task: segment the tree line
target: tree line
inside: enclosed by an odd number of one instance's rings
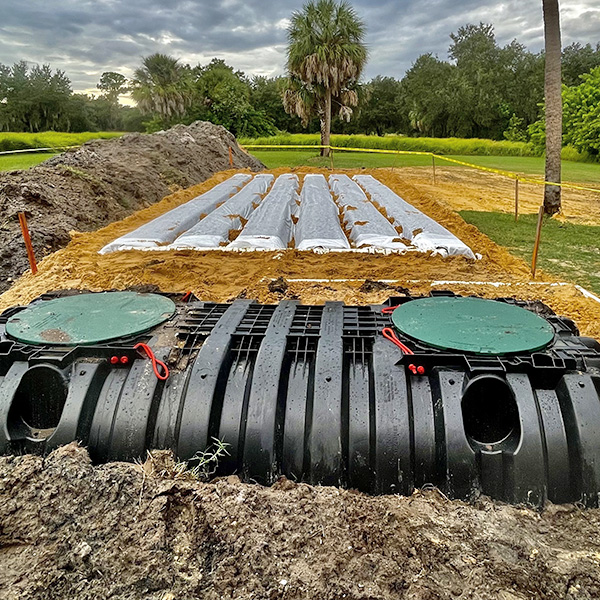
[[[119,96],[127,90],[127,78],[117,73],[104,73],[97,85],[101,93],[95,97],[85,94],[73,93],[71,82],[65,73],[59,70],[53,71],[50,65],[30,65],[22,60],[11,67],[0,63],[0,131],[28,132],[35,133],[48,130],[72,132],[111,130],[116,131],[143,131],[143,115],[139,109],[121,105],[118,100]]]
[[[13,131],[155,130],[200,119],[223,125],[238,136],[265,136],[281,131],[293,133],[320,131],[320,118],[310,110],[300,119],[297,111],[284,106],[284,97],[290,94],[290,77],[250,77],[216,58],[208,64],[191,66],[163,53],[145,57],[131,80],[115,72],[104,73],[98,85],[99,95],[74,94],[66,74],[47,65],[30,67],[23,61],[10,67],[0,64],[0,130]],[[334,110],[331,127],[334,132],[376,134],[396,133],[419,136],[450,137],[475,137],[529,141],[543,145],[544,53],[531,53],[516,40],[504,46],[498,45],[492,24],[466,24],[451,35],[447,61],[429,53],[419,56],[401,80],[383,75],[342,90],[332,100]],[[565,141],[584,151],[597,154],[597,93],[600,76],[600,45],[574,43],[564,48],[562,54],[562,74],[565,111]],[[137,108],[124,107],[118,103],[118,96],[128,91],[137,103]]]

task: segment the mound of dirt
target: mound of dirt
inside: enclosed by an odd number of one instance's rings
[[[217,172],[229,168],[229,148],[232,148],[234,167],[260,170],[265,166],[239,148],[233,135],[220,126],[198,121],[189,126],[178,125],[166,131],[150,135],[129,134],[117,139],[92,141],[75,150],[64,153],[28,170],[0,173],[0,292],[6,290],[13,280],[29,268],[18,222],[18,211],[26,212],[37,259],[67,245],[70,230],[91,231],[123,218],[141,208],[148,207],[176,190],[198,184]]]
[[[436,490],[415,493],[412,497],[385,496],[370,497],[356,492],[299,484],[283,479],[270,488],[240,483],[236,476],[204,484],[176,466],[168,453],[158,453],[143,465],[116,463],[93,467],[86,451],[71,443],[44,459],[32,455],[0,458],[0,598],[170,600],[182,598],[220,599],[225,598],[352,600],[423,599],[588,599],[600,597],[600,509],[582,511],[574,506],[548,506],[542,513],[482,499],[472,505],[446,499]]]

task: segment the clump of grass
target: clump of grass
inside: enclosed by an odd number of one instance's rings
[[[562,148],[561,152],[561,156],[562,160],[566,161],[581,162],[598,162],[596,157],[592,156],[586,152],[580,152],[572,146],[569,145]]]
[[[61,164],[60,163],[59,167],[62,171],[82,180],[93,184],[99,186],[103,185],[102,184],[101,180],[94,176],[80,169],[78,169],[69,165]]]
[[[220,459],[224,456],[229,455],[227,448],[230,445],[216,438],[212,438],[213,443],[203,451],[199,451],[188,461],[175,461],[172,452],[163,450],[148,452],[147,459],[141,466],[145,478],[154,477],[164,479],[195,481],[209,481],[215,473]]]
[[[378,136],[360,135],[331,135],[331,146],[342,147],[367,148],[387,150],[396,150],[416,152],[432,152],[438,154],[465,155],[528,156],[539,156],[538,152],[531,143],[480,139],[409,137],[397,135]],[[320,134],[281,134],[272,137],[250,138],[243,138],[239,140],[241,145],[320,145]]]
[[[187,184],[187,180],[185,174],[181,171],[177,169],[170,167],[166,167],[161,170],[160,175],[161,178],[173,192],[179,189],[185,188]]]
[[[127,197],[117,196],[116,199],[117,203],[122,207],[126,209],[131,209],[132,205],[132,201],[128,198]]]

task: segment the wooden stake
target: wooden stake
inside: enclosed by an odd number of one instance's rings
[[[436,184],[436,169],[435,160],[435,156],[432,156],[433,177],[433,182],[435,186]]]
[[[231,145],[229,148],[229,161],[230,167],[232,167],[234,166],[233,159],[233,155]]]
[[[515,181],[515,222],[518,221],[519,201],[519,181],[518,177]]]
[[[37,272],[37,266],[35,258],[32,244],[28,228],[25,214],[23,212],[19,212],[18,215],[22,233],[24,240],[26,248],[28,258],[32,273],[34,276]]]
[[[541,238],[542,222],[543,224],[544,207],[540,206],[537,225],[536,235],[532,258],[532,278],[535,279],[538,255]]]
[[[330,148],[329,152],[330,160],[330,167],[333,171],[334,166],[334,162],[333,153],[334,155],[333,149]]]

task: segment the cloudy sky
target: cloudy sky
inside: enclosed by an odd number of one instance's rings
[[[166,52],[192,64],[208,62],[213,57],[223,58],[231,65],[250,74],[275,75],[284,73],[286,30],[290,14],[303,6],[300,0],[0,0],[0,63],[9,64],[19,60],[50,64],[67,72],[76,91],[92,91],[103,71],[114,70],[130,76],[142,57],[153,52]],[[450,33],[463,24],[482,21],[494,24],[498,40],[502,45],[516,38],[536,52],[542,48],[543,37],[541,0],[353,0],[353,5],[366,24],[370,58],[365,75],[370,78],[378,74],[400,77],[420,54],[430,51],[446,59]],[[575,41],[595,43],[600,40],[600,2],[596,0],[561,0],[563,39],[565,45]]]

